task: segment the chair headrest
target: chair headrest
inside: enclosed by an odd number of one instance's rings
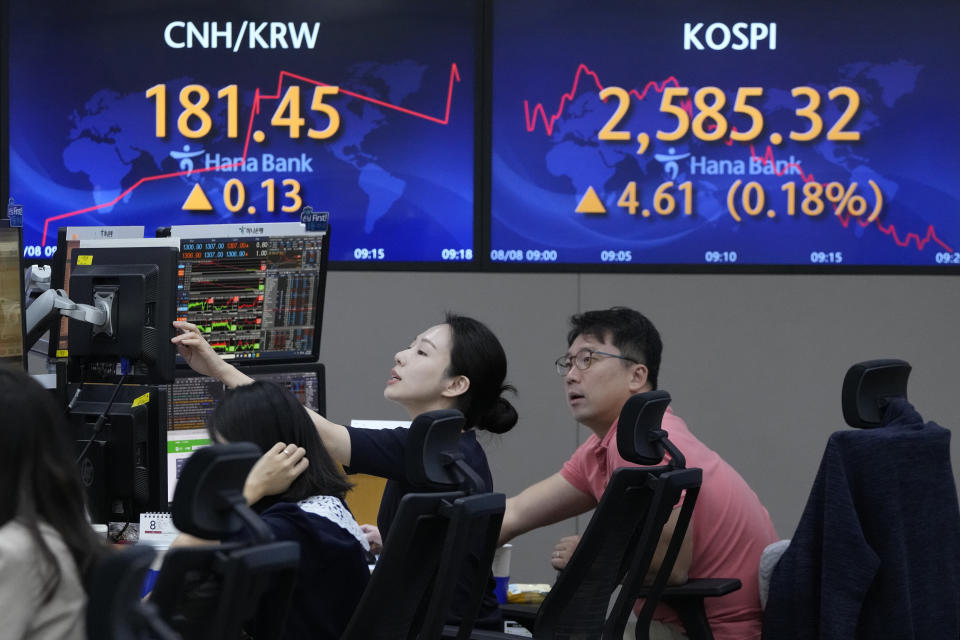
[[[853,428],[872,428],[880,425],[887,402],[894,398],[907,399],[907,381],[912,368],[906,361],[895,359],[879,359],[854,364],[847,372],[843,382],[841,402],[844,420]]]
[[[237,504],[247,505],[242,494],[246,476],[261,455],[258,446],[248,442],[216,444],[195,451],[185,463],[175,490],[171,513],[174,524],[179,530],[201,538],[210,539],[220,539],[240,531],[245,522],[236,509]]]
[[[629,398],[621,410],[617,428],[617,445],[620,456],[631,462],[643,465],[655,465],[660,463],[664,455],[666,434],[661,429],[662,418],[671,400],[670,394],[662,389],[636,394]]]
[[[447,490],[461,488],[472,489],[472,470],[463,462],[459,447],[459,441],[465,422],[463,414],[457,410],[437,410],[423,413],[415,417],[408,432],[405,463],[408,481],[416,488],[434,490],[443,489]]]

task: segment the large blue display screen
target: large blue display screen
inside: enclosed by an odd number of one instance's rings
[[[761,265],[805,268],[825,265],[903,267],[960,265],[960,71],[960,4],[926,1],[908,3],[883,0],[871,3],[690,2],[548,0],[493,4],[493,84],[490,260],[506,264]]]
[[[9,10],[10,196],[23,207],[25,252],[28,257],[50,257],[59,225],[144,225],[149,235],[156,227],[186,224],[297,221],[304,205],[331,214],[331,261],[410,262],[471,261],[474,249],[475,64],[479,13],[476,3],[433,0],[402,2],[355,0],[192,2],[83,2],[14,0]]]

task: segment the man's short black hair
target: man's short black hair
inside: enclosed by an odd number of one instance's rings
[[[580,335],[586,335],[602,340],[609,338],[610,342],[619,349],[622,355],[632,358],[645,365],[648,370],[648,379],[653,390],[657,389],[657,383],[662,351],[662,342],[658,331],[651,321],[639,312],[626,307],[614,307],[606,310],[595,310],[573,315],[570,319],[571,328],[568,334],[568,347]]]

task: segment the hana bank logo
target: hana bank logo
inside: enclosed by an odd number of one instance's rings
[[[179,167],[180,171],[186,171],[188,174],[194,171],[194,165],[193,158],[205,153],[202,148],[196,151],[192,151],[189,143],[182,146],[182,151],[178,150],[171,151],[169,154],[171,158],[179,160]]]
[[[690,156],[690,152],[682,153],[677,153],[675,147],[670,147],[666,153],[656,153],[653,158],[662,164],[665,173],[669,176],[671,180],[676,180],[679,172],[679,168],[678,161],[686,158]]]

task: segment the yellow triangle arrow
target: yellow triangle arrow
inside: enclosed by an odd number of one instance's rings
[[[196,183],[182,206],[182,210],[191,211],[212,211],[213,207],[199,183]]]
[[[578,213],[589,214],[598,214],[607,213],[607,211],[592,186],[590,186],[574,211]]]

